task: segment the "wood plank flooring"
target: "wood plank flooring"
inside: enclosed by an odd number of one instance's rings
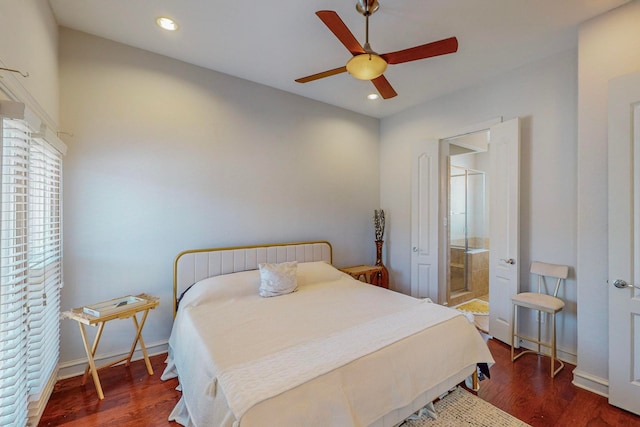
[[[480,397],[533,426],[599,427],[604,426],[640,426],[640,417],[608,405],[607,399],[571,385],[573,365],[567,364],[553,381],[549,375],[549,359],[531,355],[524,356],[512,365],[509,347],[495,340],[489,340],[489,346],[496,362],[491,371],[491,378],[481,382]],[[100,371],[100,377],[105,396],[103,402],[98,399],[91,378],[84,386],[80,384],[80,376],[58,382],[38,426],[92,427],[98,426],[139,427],[175,426],[179,424],[167,421],[167,416],[180,397],[180,393],[175,390],[177,380],[161,381],[160,376],[164,368],[165,355],[151,357],[155,374],[148,377],[143,361],[134,362],[130,367],[118,366]]]
[[[92,379],[88,379],[85,385],[81,385],[81,377],[75,377],[58,381],[41,418],[39,426],[89,427],[98,426],[129,427],[180,426],[176,423],[167,421],[167,417],[182,394],[175,390],[178,383],[177,379],[162,381],[160,377],[165,367],[166,354],[150,357],[155,375],[149,376],[143,360],[132,362],[129,368],[122,365],[104,369],[99,371],[100,380],[105,397],[101,402],[98,398]]]
[[[489,342],[489,346],[496,363],[491,369],[491,379],[481,381],[478,396],[527,423],[535,427],[558,426],[579,427],[640,426],[640,417],[610,405],[606,398],[577,387],[572,384],[574,366],[567,363],[553,380],[550,376],[550,358],[533,355],[525,355],[512,364],[510,360],[510,347],[492,338]]]

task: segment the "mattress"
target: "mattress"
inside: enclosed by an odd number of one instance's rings
[[[430,302],[359,282],[324,262],[298,263],[298,291],[289,294],[270,298],[259,297],[260,273],[256,270],[213,277],[198,282],[185,294],[180,303],[169,342],[169,355],[163,379],[178,376],[183,396],[169,418],[188,426],[358,426],[383,425],[404,415],[399,409],[411,408],[426,398],[431,399],[475,370],[476,364],[494,362],[485,343],[468,319],[456,311]]]

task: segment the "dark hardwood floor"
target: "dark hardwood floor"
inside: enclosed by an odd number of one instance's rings
[[[552,426],[586,427],[617,426],[640,426],[640,417],[610,405],[606,398],[577,387],[572,384],[574,366],[567,363],[553,380],[550,376],[550,358],[533,355],[525,355],[512,364],[510,360],[510,347],[492,338],[489,342],[489,347],[496,362],[491,369],[491,379],[481,381],[478,396],[527,423],[535,427]]]
[[[491,379],[482,381],[478,396],[535,427],[542,426],[598,427],[603,426],[640,426],[640,417],[608,405],[607,399],[571,385],[573,365],[568,365],[552,380],[549,375],[549,359],[531,355],[525,356],[513,364],[510,360],[509,347],[495,340],[489,340],[489,346],[496,362],[491,371]],[[100,377],[105,396],[103,401],[98,400],[91,378],[84,386],[80,384],[80,376],[58,382],[38,426],[109,426],[128,427],[177,426],[177,424],[167,421],[167,416],[181,395],[175,389],[177,380],[161,381],[160,376],[164,368],[165,355],[151,357],[155,375],[148,376],[143,361],[134,362],[130,367],[118,366],[100,371]]]
[[[167,421],[168,415],[182,394],[174,389],[178,384],[177,379],[162,381],[160,378],[165,366],[166,353],[150,357],[155,375],[149,376],[143,360],[133,361],[129,367],[121,365],[103,369],[98,372],[105,398],[101,401],[98,397],[92,380],[90,376],[85,385],[81,385],[81,377],[68,378],[57,382],[38,426],[92,427],[97,426],[132,427],[171,426],[180,426],[176,423]]]

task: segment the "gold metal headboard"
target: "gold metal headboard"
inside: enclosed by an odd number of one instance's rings
[[[289,261],[309,262],[314,261],[326,261],[332,264],[332,248],[330,243],[325,241],[268,244],[230,247],[185,250],[177,255],[174,262],[173,307],[175,316],[177,308],[177,301],[180,295],[190,286],[197,282],[206,278],[226,274],[257,269],[259,263],[266,262],[274,263]]]

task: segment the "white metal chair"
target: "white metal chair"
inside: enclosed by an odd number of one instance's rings
[[[512,297],[511,340],[511,357],[512,363],[521,356],[528,353],[544,355],[541,351],[541,346],[550,348],[551,366],[551,375],[552,379],[564,367],[564,363],[557,359],[556,342],[556,314],[564,308],[565,302],[557,297],[560,285],[568,276],[569,266],[537,262],[532,262],[530,272],[538,277],[538,292],[523,292]],[[537,316],[538,321],[537,338],[523,335],[519,333],[517,324],[518,316],[518,307],[526,308],[538,311]],[[547,341],[541,341],[541,324],[543,313],[548,314],[551,319],[551,339]],[[515,341],[518,338],[537,344],[538,350],[523,350],[515,355]],[[546,278],[556,279],[555,287],[551,295],[547,289]],[[559,365],[556,369],[556,359]]]

